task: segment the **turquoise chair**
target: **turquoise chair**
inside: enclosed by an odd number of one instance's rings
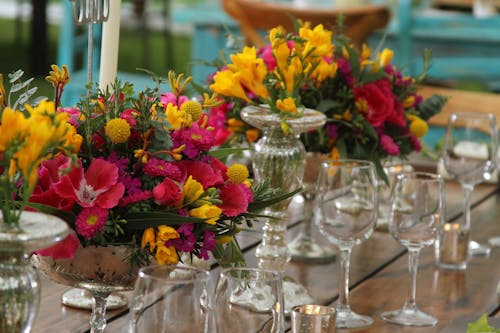
[[[493,90],[500,87],[500,21],[500,15],[480,19],[473,16],[472,13],[432,9],[425,6],[412,6],[412,0],[398,0],[395,8],[394,17],[386,30],[378,32],[376,36],[371,38],[370,45],[375,46],[382,40],[384,46],[391,48],[395,51],[395,63],[409,75],[417,75],[423,71],[423,53],[426,48],[431,50],[431,66],[428,74],[430,79],[438,81],[473,81],[485,83]]]
[[[87,25],[81,27],[76,25],[73,20],[72,6],[70,1],[65,0],[61,2],[64,13],[60,27],[58,46],[57,62],[59,66],[67,65],[70,73],[71,81],[65,88],[61,102],[63,106],[68,107],[76,105],[80,98],[85,97],[87,92],[85,88],[87,81],[88,74],[87,57],[88,34]],[[154,82],[149,76],[140,72],[132,73],[118,71],[117,77],[122,82],[128,81],[134,84],[134,89],[136,92],[146,89],[146,87],[154,87]],[[92,67],[93,71],[92,76],[93,86],[95,86],[99,79],[99,71],[101,47],[102,24],[94,24],[93,61]]]

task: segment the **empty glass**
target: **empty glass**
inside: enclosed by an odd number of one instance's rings
[[[211,332],[212,319],[211,304],[213,290],[210,284],[210,272],[192,267],[169,265],[158,265],[142,268],[139,272],[130,306],[130,333],[154,332],[171,333]]]
[[[214,310],[216,326],[216,332],[220,333],[231,332],[250,332],[273,333],[280,333],[284,332],[284,306],[281,274],[278,272],[265,270],[254,268],[230,268],[222,271],[219,277],[214,298]]]
[[[460,183],[464,192],[464,211],[463,216],[465,228],[470,229],[470,217],[471,195],[475,185],[478,184],[491,177],[491,173],[494,169],[496,156],[497,144],[497,124],[495,116],[491,114],[472,112],[460,112],[451,114],[449,119],[445,138],[443,158],[445,168],[447,173]],[[469,255],[489,255],[491,251],[489,247],[470,240],[469,243]]]
[[[419,256],[421,248],[433,244],[437,238],[443,217],[444,209],[444,182],[440,175],[427,173],[415,172],[413,173],[403,173],[398,176],[393,191],[389,222],[389,230],[392,236],[408,249],[409,257],[409,269],[411,276],[409,293],[406,301],[401,309],[382,313],[382,319],[392,323],[410,326],[434,326],[438,320],[432,316],[419,310],[416,304],[416,282]]]
[[[374,165],[371,161],[353,160],[330,160],[322,163],[317,185],[317,206],[321,216],[318,220],[320,230],[327,239],[339,247],[341,276],[337,309],[336,327],[347,328],[368,326],[373,323],[373,319],[369,317],[360,315],[351,310],[348,297],[348,286],[350,254],[354,245],[358,244],[370,237],[374,230],[377,218],[378,202],[377,182]]]

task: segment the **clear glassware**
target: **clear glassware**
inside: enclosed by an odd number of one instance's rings
[[[284,332],[284,302],[282,286],[282,278],[280,272],[264,270],[255,268],[229,268],[221,271],[217,284],[214,300],[214,314],[217,333],[232,332],[247,332],[280,333]]]
[[[123,245],[121,246],[99,246],[79,247],[72,259],[61,259],[55,260],[50,257],[35,255],[32,258],[32,262],[38,269],[42,273],[55,282],[69,286],[88,290],[92,295],[94,299],[90,321],[91,333],[103,333],[106,325],[106,300],[112,292],[116,292],[132,290],[137,276],[138,267],[133,266],[128,259],[131,250],[130,246]]]
[[[438,236],[439,230],[443,220],[444,208],[444,181],[440,175],[420,172],[398,174],[393,192],[389,223],[389,230],[392,236],[408,249],[409,257],[410,286],[407,299],[401,309],[382,313],[381,317],[388,322],[408,326],[434,326],[438,322],[437,318],[422,311],[416,305],[416,285],[419,255],[422,247],[429,246],[434,243]]]
[[[466,112],[458,112],[450,115],[447,127],[443,152],[443,157],[444,167],[446,171],[452,178],[460,183],[464,192],[464,210],[462,218],[465,219],[464,223],[465,227],[470,229],[470,222],[471,195],[476,185],[490,178],[495,166],[497,150],[497,143],[498,139],[496,118],[493,114]],[[489,255],[491,251],[489,247],[470,240],[469,243],[469,255]]]
[[[377,218],[378,202],[377,180],[374,163],[367,161],[345,159],[347,160],[328,160],[322,164],[317,184],[317,204],[321,214],[318,220],[320,230],[327,239],[338,246],[340,258],[340,275],[339,298],[336,306],[337,312],[336,327],[345,328],[364,327],[373,323],[373,319],[367,316],[360,315],[351,310],[349,303],[349,273],[350,255],[353,247],[367,239],[371,236],[374,230]]]
[[[336,255],[336,251],[315,228],[314,219],[318,217],[317,210],[314,209],[314,203],[316,195],[316,184],[321,163],[328,159],[328,155],[322,153],[312,152],[307,152],[305,170],[302,184],[303,188],[301,193],[304,200],[303,212],[302,229],[299,233],[288,245],[292,256],[292,260],[310,262],[325,262],[333,260]]]
[[[273,113],[264,106],[259,107],[251,105],[243,108],[240,113],[243,120],[249,124],[262,130],[262,137],[255,143],[252,162],[255,178],[257,182],[269,181],[271,187],[280,189],[287,193],[297,189],[301,186],[304,173],[306,150],[299,137],[300,133],[321,127],[326,121],[326,116],[321,112],[305,108],[301,117],[287,119],[286,122],[289,127],[289,132],[285,133],[282,128],[282,121],[278,114]],[[256,250],[259,268],[283,272],[291,258],[291,253],[287,245],[286,235],[287,229],[287,210],[290,200],[285,200],[265,210],[263,214],[274,217],[265,220],[262,240]],[[309,303],[313,301],[303,286],[287,279],[284,285],[286,313],[295,305]]]
[[[212,299],[213,291],[210,278],[210,274],[208,271],[192,267],[177,265],[154,265],[140,269],[130,304],[130,333],[156,332],[189,333],[194,332],[207,333],[212,332],[213,319],[212,314]]]
[[[41,284],[39,273],[30,265],[29,256],[33,251],[51,246],[67,236],[69,228],[64,221],[54,216],[37,212],[23,211],[20,216],[19,224],[15,226],[3,222],[2,214],[0,211],[0,332],[30,332],[38,311],[40,302]]]

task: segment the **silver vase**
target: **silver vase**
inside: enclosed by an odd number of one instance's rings
[[[69,230],[65,222],[53,216],[41,213],[25,211],[21,213],[18,226],[4,223],[0,212],[0,333],[29,333],[38,312],[41,290],[39,273],[30,265],[29,256],[34,250],[49,247],[67,236]]]

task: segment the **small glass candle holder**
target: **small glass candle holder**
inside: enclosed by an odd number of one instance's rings
[[[444,224],[440,233],[438,244],[437,259],[437,264],[439,267],[447,269],[462,270],[466,269],[468,257],[469,239],[470,229],[465,224],[457,222],[453,222]]]
[[[292,333],[334,333],[336,324],[336,309],[333,307],[318,305],[300,305],[292,308],[291,315]]]

